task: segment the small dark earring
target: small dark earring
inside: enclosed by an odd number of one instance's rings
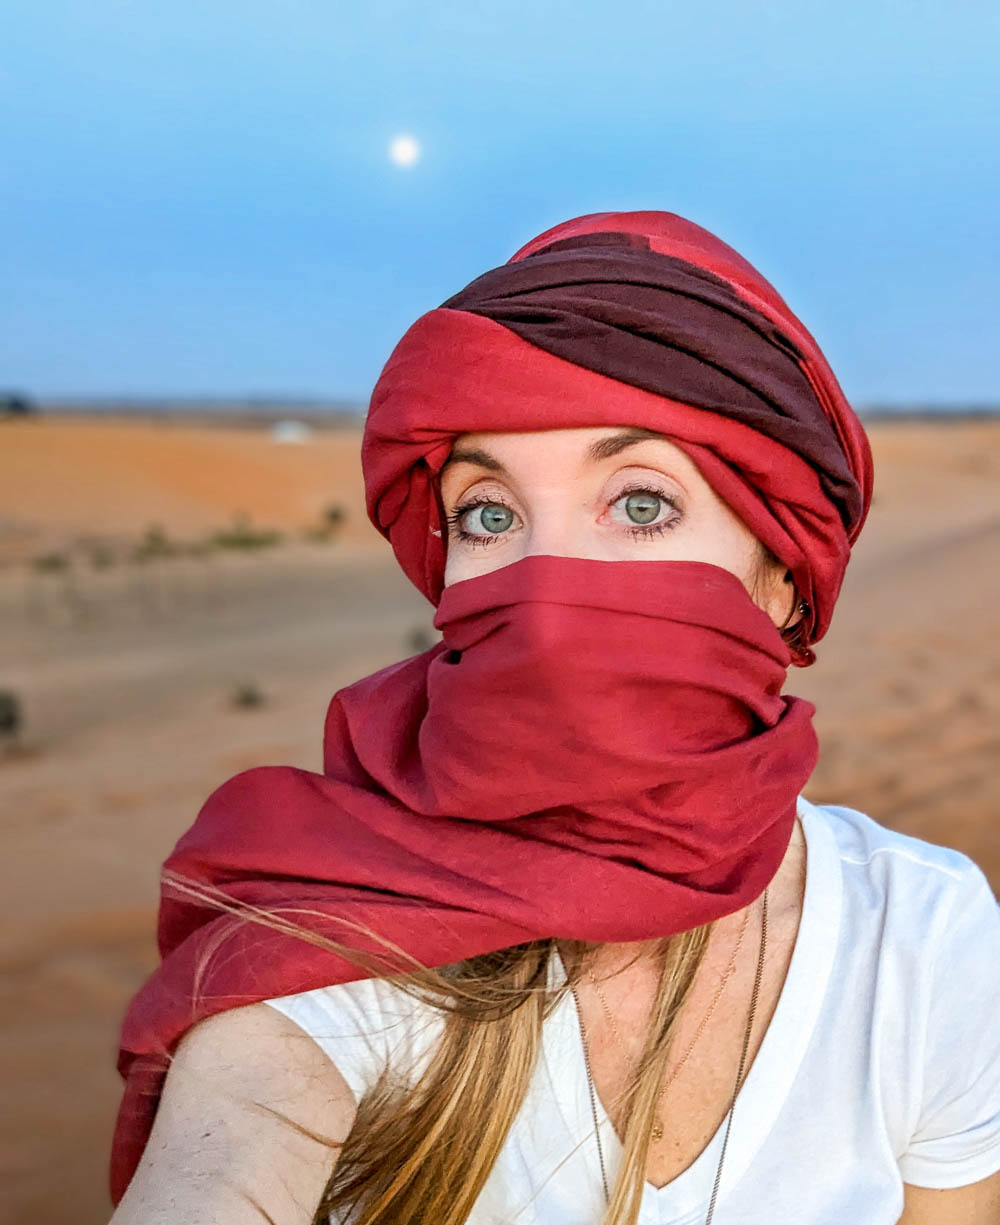
[[[806,600],[803,599],[799,601],[798,610],[802,615],[806,615],[810,610],[810,606]]]

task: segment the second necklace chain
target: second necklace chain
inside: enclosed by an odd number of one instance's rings
[[[732,976],[749,921],[750,911],[749,906],[745,912],[736,943],[726,968],[721,976],[713,997],[684,1053],[667,1078],[660,1092],[660,1104],[688,1059],[713,1014],[727,983]],[[610,1007],[598,980],[592,970],[588,970],[588,977],[595,990],[603,1012],[613,1035],[620,1048],[627,1053],[627,1046],[619,1030]],[[654,1142],[661,1141],[665,1133],[663,1121],[658,1116],[651,1129],[651,1137]]]

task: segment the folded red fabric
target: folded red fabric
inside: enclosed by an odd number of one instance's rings
[[[149,1134],[172,1049],[197,1020],[228,1008],[365,976],[369,971],[315,942],[325,936],[383,956],[382,971],[447,962],[540,937],[617,941],[662,937],[732,913],[757,898],[780,865],[793,827],[796,798],[818,759],[812,703],[781,693],[793,655],[770,620],[730,572],[702,562],[613,562],[536,555],[442,589],[443,553],[436,475],[459,431],[646,424],[684,445],[714,486],[793,570],[816,610],[813,638],[823,632],[870,495],[870,454],[862,431],[806,333],[764,282],[716,239],[668,214],[625,214],[578,220],[519,254],[527,266],[542,247],[527,278],[492,274],[416,324],[395,351],[375,391],[362,454],[371,511],[410,577],[434,600],[442,642],[335,694],[326,722],[323,774],[272,766],[240,774],[215,791],[165,863],[158,935],[162,964],[133,999],[123,1024],[119,1068],[127,1082],[112,1153],[111,1194],[117,1204],[134,1172]],[[649,240],[576,242],[586,222],[613,235],[633,232]],[[657,263],[668,231],[694,270]],[[668,395],[673,376],[687,400]]]

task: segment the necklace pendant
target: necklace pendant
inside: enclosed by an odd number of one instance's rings
[[[660,1120],[656,1119],[653,1124],[651,1131],[651,1135],[654,1142],[658,1142],[663,1138],[664,1132],[663,1126]]]

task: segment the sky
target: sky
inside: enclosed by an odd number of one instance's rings
[[[853,402],[1000,402],[997,288],[1000,264],[1000,5],[959,0],[703,0],[682,6],[670,0],[507,0],[502,4],[436,0],[34,0],[5,8],[0,53],[0,236],[0,387],[39,396],[301,396],[364,402],[394,344],[411,323],[541,231],[574,215],[604,210],[661,208],[691,218],[732,244],[765,274],[814,333]],[[390,160],[390,144],[403,134],[419,144],[420,156],[408,166]]]

